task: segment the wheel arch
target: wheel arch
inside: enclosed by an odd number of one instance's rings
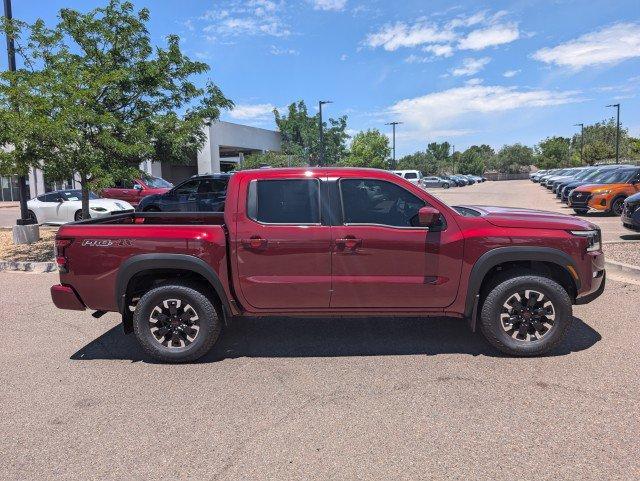
[[[200,258],[185,254],[141,254],[132,257],[123,262],[117,274],[115,294],[118,311],[122,314],[125,331],[130,333],[132,329],[132,313],[128,308],[127,297],[130,293],[130,288],[133,282],[145,276],[152,279],[157,275],[164,279],[188,277],[192,281],[211,290],[203,293],[213,295],[219,303],[224,321],[228,320],[231,312],[229,302],[222,283],[218,275],[212,267]]]
[[[464,316],[468,319],[471,329],[475,330],[476,320],[480,305],[483,289],[489,288],[492,278],[499,272],[507,272],[513,269],[527,269],[535,273],[540,273],[556,281],[565,288],[571,298],[574,300],[580,288],[580,280],[577,276],[577,267],[571,256],[558,249],[542,247],[499,247],[491,250],[482,255],[475,263],[470,274],[465,303],[465,309]]]

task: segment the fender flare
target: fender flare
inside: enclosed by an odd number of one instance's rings
[[[116,302],[119,311],[124,317],[126,313],[124,304],[127,288],[130,281],[137,273],[147,270],[158,269],[178,269],[192,271],[199,274],[205,278],[213,288],[221,301],[224,317],[228,319],[231,311],[228,299],[221,281],[218,275],[212,267],[200,258],[191,255],[181,254],[139,254],[131,257],[122,263],[117,273],[115,290]]]
[[[575,277],[567,267],[571,267],[577,274],[577,267],[572,257],[559,249],[542,247],[518,247],[510,246],[492,249],[481,256],[476,262],[471,270],[467,290],[464,315],[469,321],[471,328],[475,330],[476,317],[481,285],[489,271],[494,267],[505,262],[524,261],[536,261],[554,263],[566,271],[574,282],[576,293],[580,288],[580,279]]]

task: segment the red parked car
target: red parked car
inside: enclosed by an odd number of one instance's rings
[[[192,361],[204,355],[216,343],[224,323],[250,316],[447,316],[466,319],[474,331],[477,324],[488,342],[509,355],[529,356],[543,354],[561,342],[572,320],[572,305],[589,302],[601,294],[606,283],[599,227],[576,217],[534,210],[472,206],[449,207],[420,188],[390,172],[370,169],[315,168],[311,169],[270,169],[236,172],[229,180],[224,213],[134,213],[62,225],[55,239],[61,284],[51,287],[53,301],[59,309],[93,309],[97,318],[106,311],[121,312],[125,332],[134,332],[143,349],[158,360],[173,362]]]
[[[152,176],[147,176],[129,181],[120,181],[113,187],[103,189],[102,196],[106,198],[123,200],[129,203],[133,206],[137,206],[141,199],[147,196],[155,194],[163,194],[169,191],[173,186],[173,184],[161,178]]]

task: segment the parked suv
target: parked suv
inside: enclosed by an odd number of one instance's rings
[[[423,177],[421,172],[417,170],[397,170],[392,172],[403,178],[416,185],[418,185]]]
[[[631,230],[638,231],[640,232],[640,193],[632,195],[625,200],[622,214],[621,219],[625,227]]]
[[[215,174],[195,176],[184,181],[165,193],[148,196],[141,200],[137,208],[139,212],[218,212],[223,210],[226,197],[227,187],[231,174],[221,173]]]
[[[577,187],[572,193],[569,198],[569,204],[577,214],[585,214],[591,209],[598,211],[620,216],[622,213],[624,201],[627,197],[640,191],[640,167],[633,167],[631,168],[623,168],[615,170],[603,178],[599,184],[590,184]]]

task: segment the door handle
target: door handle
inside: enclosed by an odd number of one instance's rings
[[[362,243],[362,239],[358,239],[353,237],[347,237],[345,238],[339,238],[335,240],[336,244],[337,245],[341,245],[347,248],[352,250],[358,248],[356,247],[360,247]]]
[[[241,244],[246,248],[255,249],[266,248],[268,244],[267,239],[264,239],[259,236],[253,236],[248,239],[242,239]]]

